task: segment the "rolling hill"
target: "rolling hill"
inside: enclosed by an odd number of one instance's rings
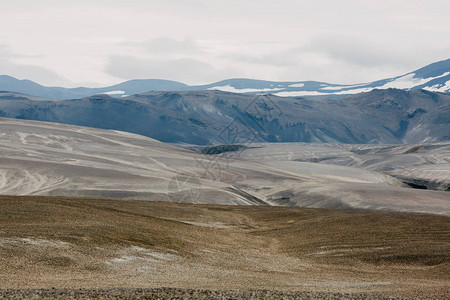
[[[429,214],[450,215],[448,192],[410,188],[396,178],[360,165],[321,164],[302,161],[281,161],[272,147],[251,149],[247,151],[258,151],[264,157],[256,161],[251,158],[240,157],[238,152],[225,152],[231,155],[211,155],[167,144],[145,137],[129,133],[45,122],[0,118],[0,194],[15,195],[74,196],[210,204],[277,206],[289,206]],[[440,151],[434,152],[434,158],[440,153],[445,157],[446,148],[442,146]],[[294,151],[288,143],[284,151]],[[407,166],[409,160],[397,160]],[[420,160],[420,151],[415,154]],[[425,154],[423,160],[431,155]],[[317,152],[323,151],[319,146]],[[242,155],[249,153],[243,150]]]

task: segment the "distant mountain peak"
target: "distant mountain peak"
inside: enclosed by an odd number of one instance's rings
[[[0,90],[17,92],[46,98],[61,99],[68,99],[81,98],[97,94],[107,94],[117,97],[122,97],[152,91],[184,91],[207,90],[218,90],[226,92],[249,94],[271,94],[282,97],[293,96],[338,96],[362,93],[371,91],[375,89],[385,89],[394,88],[406,90],[422,89],[435,92],[450,93],[450,59],[440,61],[430,64],[415,71],[399,76],[366,83],[362,83],[347,85],[335,84],[313,81],[288,81],[284,82],[238,78],[228,79],[205,85],[188,85],[175,81],[159,79],[134,79],[110,86],[99,88],[89,88],[81,87],[77,88],[47,87],[28,80],[20,80],[7,75],[0,75]]]

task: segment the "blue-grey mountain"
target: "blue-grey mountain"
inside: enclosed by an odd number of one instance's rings
[[[340,97],[280,97],[272,95],[248,95],[217,91],[151,92],[120,98],[116,98],[106,95],[99,95],[73,100],[47,100],[14,93],[0,93],[0,117],[46,121],[126,131],[143,135],[165,142],[203,145],[208,144],[224,144],[264,142],[321,142],[363,144],[392,144],[450,141],[450,94],[430,92],[425,90],[406,91],[395,89],[387,89]]]
[[[450,58],[427,66],[412,72],[399,76],[367,83],[361,83],[349,85],[333,84],[315,81],[302,81],[282,82],[246,79],[230,79],[206,85],[191,86],[175,81],[152,79],[131,80],[116,85],[99,88],[89,88],[81,87],[77,88],[47,87],[28,80],[19,80],[6,75],[0,76],[0,90],[10,91],[54,99],[72,99],[86,97],[98,94],[107,94],[119,97],[152,91],[183,91],[206,90],[218,90],[238,93],[253,94],[273,94],[279,96],[324,96],[328,95],[339,96],[370,91],[374,89],[380,89],[395,88],[407,90],[423,89],[435,92],[450,92]]]

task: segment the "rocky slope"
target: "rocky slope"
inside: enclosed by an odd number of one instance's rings
[[[0,117],[45,121],[125,131],[147,136],[164,142],[196,144],[224,144],[264,142],[316,142],[362,144],[379,144],[436,142],[450,140],[450,94],[436,93],[420,90],[408,92],[394,89],[387,89],[338,98],[285,98],[274,96],[254,96],[215,91],[181,92],[153,92],[135,95],[124,98],[115,98],[105,95],[100,95],[74,100],[38,100],[19,94],[4,93],[0,101]]]

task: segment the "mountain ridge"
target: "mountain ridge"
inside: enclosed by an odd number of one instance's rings
[[[217,90],[248,94],[274,94],[278,96],[339,96],[369,91],[376,89],[398,88],[408,90],[423,89],[431,91],[450,93],[450,58],[433,63],[411,72],[398,76],[365,83],[349,84],[335,84],[318,81],[272,81],[243,78],[233,78],[202,85],[188,85],[176,81],[160,79],[134,79],[110,86],[95,88],[79,87],[75,88],[53,87],[47,87],[26,79],[22,80],[6,75],[0,75],[0,90],[22,93],[45,98],[62,99],[75,99],[104,93],[121,97],[152,91],[184,91],[207,90]]]
[[[21,94],[7,93],[0,94],[0,117],[53,122],[125,131],[142,135],[164,142],[202,145],[215,144],[251,144],[255,142],[303,142],[365,144],[408,144],[445,141],[450,140],[449,130],[450,118],[450,94],[419,90],[407,91],[395,89],[385,89],[337,98],[327,97],[280,97],[273,95],[250,95],[211,90],[203,91],[190,91],[150,92],[117,98],[104,94],[69,100],[51,100],[33,99]]]

